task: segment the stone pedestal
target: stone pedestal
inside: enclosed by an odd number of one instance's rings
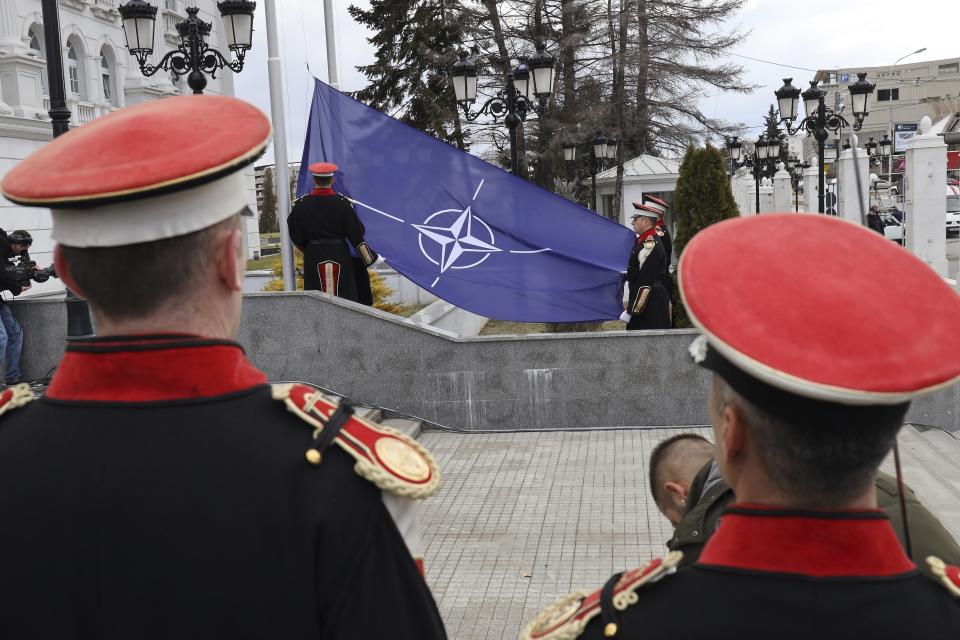
[[[46,71],[44,63],[37,56],[9,53],[0,56],[0,90],[6,103],[16,117],[36,119],[43,119],[47,117],[47,110],[43,104],[43,82],[42,75]]]
[[[789,212],[794,210],[793,196],[791,178],[790,174],[786,171],[784,163],[780,163],[778,170],[774,176],[773,181],[773,210],[777,212]]]
[[[749,208],[747,200],[747,187],[745,179],[746,173],[743,167],[739,168],[731,179],[731,189],[739,214],[742,216],[747,214]]]
[[[760,213],[769,213],[775,211],[774,194],[774,188],[772,182],[767,177],[761,180],[760,193]]]
[[[818,177],[820,170],[817,155],[812,155],[807,163],[811,166],[803,170],[803,184],[805,204],[805,208],[807,212],[818,213]]]
[[[947,276],[945,229],[946,195],[945,183],[947,147],[942,136],[930,134],[931,120],[925,115],[920,124],[920,134],[908,141],[906,146],[905,195],[905,232],[907,249],[941,275]]]
[[[747,207],[743,215],[753,215],[757,214],[756,205],[756,184],[751,176],[748,183],[746,182]]]
[[[856,135],[850,135],[849,139],[852,148],[843,151],[838,162],[838,216],[858,224],[865,224],[866,216],[869,206],[869,194],[870,190],[869,173],[869,161],[868,154],[862,149],[857,148],[858,140]]]

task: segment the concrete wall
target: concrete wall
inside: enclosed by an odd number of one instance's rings
[[[707,373],[690,362],[686,349],[696,333],[688,330],[458,338],[358,304],[313,293],[248,294],[239,338],[252,361],[274,380],[307,380],[358,399],[416,415],[451,427],[471,429],[543,429],[706,424]],[[25,328],[24,376],[32,379],[47,374],[61,357],[66,323],[65,307],[61,301],[14,302],[13,309]],[[959,431],[960,384],[915,402],[909,419]]]
[[[446,331],[456,336],[477,336],[488,322],[488,318],[469,312],[439,298],[420,311],[409,317],[411,321]]]

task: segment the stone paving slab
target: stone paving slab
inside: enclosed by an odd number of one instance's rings
[[[420,521],[425,534],[427,576],[452,640],[513,640],[523,625],[551,601],[575,589],[598,589],[612,573],[631,568],[663,554],[672,529],[649,498],[646,462],[656,443],[680,431],[695,431],[709,437],[708,429],[633,430],[466,435],[424,431],[419,439],[436,457],[445,477],[440,493],[425,502]]]
[[[464,434],[423,431],[418,439],[435,454],[445,478],[438,495],[424,502],[420,518],[424,535],[427,577],[452,640],[514,640],[524,624],[550,602],[576,589],[597,590],[612,573],[628,569],[664,554],[671,529],[648,496],[647,461],[654,446],[664,438],[688,430],[711,438],[710,429],[657,428],[586,432],[557,431],[536,433]],[[955,507],[960,490],[949,484],[958,462],[931,459],[934,454],[921,434],[909,429],[901,435],[905,477],[928,507],[941,517],[955,535],[960,531],[960,510]],[[882,466],[892,472],[890,460]]]

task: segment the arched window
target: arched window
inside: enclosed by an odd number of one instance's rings
[[[101,50],[101,73],[104,101],[109,104],[114,106],[118,106],[115,57],[111,48],[104,46]]]
[[[79,57],[76,48],[71,41],[67,46],[68,50],[67,57],[68,90],[75,96],[80,96],[82,88],[81,83],[81,70]]]
[[[30,48],[36,51],[38,56],[41,60],[45,60],[46,56],[44,36],[43,35],[42,26],[35,24],[29,29],[30,41]],[[42,91],[44,96],[48,96],[47,79],[46,69],[41,75],[41,81]]]

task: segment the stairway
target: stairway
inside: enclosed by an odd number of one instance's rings
[[[960,542],[960,439],[959,435],[936,428],[908,424],[900,433],[899,444],[904,482],[913,489],[923,504],[939,518],[956,539]],[[892,454],[883,462],[882,469],[888,473],[895,474]]]

